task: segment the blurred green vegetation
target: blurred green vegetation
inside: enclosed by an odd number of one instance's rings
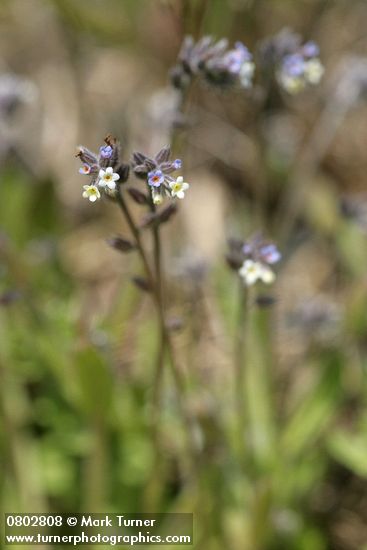
[[[341,197],[366,184],[365,171],[354,190],[352,176],[342,177],[342,165],[358,170],[340,144],[342,158],[330,150],[310,172],[292,174],[286,161],[272,143],[253,155],[260,162],[241,171],[197,147],[189,131],[180,154],[191,170],[191,187],[205,183],[202,168],[221,183],[219,226],[243,238],[257,229],[256,194],[251,186],[266,176],[269,187],[263,197],[264,227],[279,244],[285,257],[274,292],[274,307],[251,307],[246,321],[243,382],[245,437],[241,440],[234,396],[233,352],[240,299],[236,275],[225,266],[225,235],[209,260],[209,273],[198,282],[187,274],[176,276],[177,251],[196,242],[183,234],[196,235],[198,218],[209,216],[210,199],[198,210],[194,203],[171,228],[163,228],[168,312],[183,319],[183,329],[172,333],[176,352],[183,361],[186,386],[184,401],[194,420],[198,453],[193,460],[172,374],[165,368],[158,437],[151,423],[154,363],[158,347],[157,318],[149,295],[136,288],[129,279],[141,269],[137,258],[108,251],[104,241],[112,231],[125,229],[110,203],[92,213],[79,197],[70,200],[74,143],[65,144],[60,165],[43,148],[43,167],[34,173],[11,156],[2,161],[0,181],[0,417],[2,512],[193,512],[195,549],[344,550],[367,549],[366,509],[367,469],[367,347],[367,252],[365,228],[340,210]],[[183,32],[245,38],[249,45],[284,26],[294,25],[307,35],[315,31],[333,62],[329,40],[343,17],[348,14],[347,43],[354,43],[358,16],[367,14],[363,2],[201,1],[58,1],[34,3],[35,14],[49,9],[63,45],[81,106],[80,121],[87,110],[89,126],[70,133],[88,139],[93,125],[93,100],[99,132],[120,115],[123,122],[133,100],[115,106],[89,83],[92,99],[79,98],[78,71],[91,66],[100,48],[132,56],[132,66],[144,64],[136,89],[142,86],[152,58],[160,76],[172,64]],[[234,133],[240,126],[258,148],[253,129],[271,119],[245,123],[240,99],[212,98],[207,90],[194,92],[194,101],[211,109],[223,100],[218,117],[227,115]],[[278,196],[287,198],[291,185],[305,185],[302,207],[290,234],[283,235],[279,223]],[[305,142],[309,131],[307,113],[315,120],[323,106],[308,99],[299,108],[294,102],[281,108],[305,125]],[[320,315],[307,322],[292,317],[300,302],[327,296]],[[0,25],[24,28],[19,19],[24,2],[2,2]],[[17,69],[28,64],[17,60],[28,52],[8,49],[6,53]],[[337,306],[337,322],[329,316],[328,302]],[[171,13],[175,14],[171,29],[164,28]],[[123,90],[125,81],[120,81],[111,95]],[[144,124],[134,137],[146,136]],[[159,38],[149,43],[148,29]],[[140,115],[145,96],[141,97],[137,111]],[[50,60],[57,64],[57,47]],[[93,133],[92,145],[101,139]]]

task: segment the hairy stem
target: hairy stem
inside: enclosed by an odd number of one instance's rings
[[[183,401],[183,397],[186,390],[185,383],[181,367],[178,365],[171,339],[169,331],[167,328],[164,315],[164,309],[160,287],[152,273],[140,235],[139,229],[136,225],[133,219],[119,187],[117,195],[117,201],[128,224],[134,238],[137,250],[140,256],[151,288],[153,299],[157,309],[161,339],[160,351],[158,356],[159,364],[163,365],[164,354],[166,347],[178,396],[178,402],[187,432],[191,450],[194,459],[196,455],[196,447],[194,439],[195,435],[194,432],[195,428],[193,419],[187,410]],[[159,399],[159,387],[155,387],[153,392],[158,394]],[[160,382],[162,373],[160,371],[159,382]]]
[[[134,238],[137,249],[142,261],[148,279],[153,292],[155,288],[155,284],[151,269],[142,243],[139,230],[136,225],[132,217],[124,199],[121,192],[120,185],[116,196],[117,201],[122,212],[125,217],[132,234]]]
[[[166,336],[165,338],[166,326],[164,312],[164,306],[162,272],[161,265],[162,259],[160,238],[159,225],[153,225],[152,230],[154,254],[154,261],[157,301],[158,313],[160,321],[160,338],[158,352],[156,358],[154,379],[153,388],[153,421],[154,425],[157,425],[159,414],[161,392],[166,346]],[[151,212],[154,213],[156,209],[150,194],[150,189],[148,185],[149,200],[149,204]]]

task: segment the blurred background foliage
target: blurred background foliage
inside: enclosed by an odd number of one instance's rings
[[[366,103],[354,92],[351,67],[366,51],[367,5],[362,0],[0,0],[0,99],[3,74],[14,74],[26,80],[22,101],[13,109],[3,109],[0,124],[0,295],[1,487],[3,512],[194,512],[195,549],[235,549],[359,550],[367,547],[367,393],[366,374],[367,286]],[[109,131],[121,139],[126,161],[135,148],[151,154],[167,143],[169,122],[176,101],[167,77],[185,33],[242,40],[253,52],[259,42],[287,26],[318,42],[326,72],[321,85],[294,98],[279,93],[263,109],[247,93],[215,92],[201,84],[193,87],[187,107],[188,125],[181,131],[174,149],[192,186],[178,216],[163,228],[167,315],[182,327],[173,334],[177,353],[183,361],[187,383],[185,402],[194,418],[199,455],[194,468],[177,405],[176,391],[168,370],[165,376],[159,437],[153,438],[150,424],[153,366],[157,345],[156,317],[149,297],[130,282],[142,269],[135,255],[120,255],[105,244],[108,236],[129,231],[111,202],[92,205],[81,198],[81,179],[74,153],[79,142],[95,150]],[[246,406],[244,449],[238,435],[233,403],[233,345],[239,298],[236,275],[228,270],[225,259],[227,237],[245,237],[259,229],[277,242],[284,256],[272,294],[273,306],[252,308],[248,316],[244,394]],[[343,82],[343,101],[334,97]],[[362,77],[367,81],[366,68],[361,60]],[[260,293],[265,304],[269,289]]]

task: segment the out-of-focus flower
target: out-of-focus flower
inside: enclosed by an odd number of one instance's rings
[[[178,60],[176,65],[171,72],[171,79],[174,86],[181,89],[186,87],[194,76],[202,76],[210,85],[222,87],[238,86],[243,88],[247,88],[251,86],[255,66],[252,60],[252,56],[248,49],[241,42],[237,42],[233,49],[228,49],[228,42],[225,38],[216,42],[211,36],[205,36],[196,43],[191,36],[187,36],[184,40],[178,56]]]
[[[239,73],[239,77],[240,83],[243,88],[249,88],[252,86],[252,82],[255,70],[255,64],[251,61],[250,61],[243,64]]]
[[[281,254],[277,248],[275,244],[266,242],[260,233],[254,235],[244,242],[242,249],[242,251],[246,258],[250,258],[254,260],[269,264],[273,264],[278,262],[282,258]]]
[[[302,46],[302,51],[303,55],[307,58],[314,58],[319,56],[320,51],[318,46],[315,42],[311,41],[309,41]]]
[[[84,185],[83,188],[84,190],[82,194],[83,198],[88,198],[90,202],[96,202],[101,196],[100,192],[97,186],[95,185]]]
[[[296,94],[302,91],[309,85],[318,85],[324,72],[324,68],[319,58],[319,47],[315,42],[311,41],[302,44],[301,36],[286,28],[276,35],[264,41],[261,46],[260,51],[260,60],[259,65],[265,72],[270,71],[274,71],[280,86],[290,94]]]
[[[262,68],[274,68],[282,60],[284,56],[294,53],[301,47],[302,38],[299,34],[286,27],[274,36],[269,37],[262,41],[259,48],[260,66]]]
[[[222,56],[223,63],[224,63],[228,71],[235,74],[239,74],[241,70],[243,63],[251,60],[251,55],[246,47],[240,42],[236,42],[234,49],[230,50]]]
[[[319,59],[314,58],[306,62],[304,72],[306,80],[309,84],[315,85],[319,83],[324,72],[324,68]]]
[[[277,73],[278,80],[281,86],[290,94],[295,94],[305,89],[309,85],[317,85],[320,81],[324,72],[323,66],[318,56],[318,47],[312,43],[309,43],[300,48],[298,52],[293,54],[287,55],[283,58]],[[311,53],[316,53],[316,56],[311,56]]]
[[[256,282],[261,281],[267,284],[271,284],[275,279],[275,275],[273,271],[267,266],[259,262],[248,259],[243,264],[239,271],[240,276],[242,277],[244,281],[247,286],[253,286]]]
[[[279,262],[281,258],[281,254],[275,244],[264,241],[263,236],[259,233],[254,235],[244,242],[238,239],[231,239],[229,242],[229,252],[227,255],[227,260],[230,267],[238,272],[243,279],[246,285],[250,286],[258,281],[268,284],[272,283],[275,279],[275,274],[269,266]]]
[[[259,252],[260,252],[260,256],[262,260],[269,264],[273,264],[278,262],[281,258],[281,254],[277,248],[276,245],[272,244],[267,244],[269,245],[265,245],[261,246]]]
[[[205,63],[205,76],[210,83],[226,86],[239,84],[242,88],[247,88],[251,87],[255,66],[252,60],[252,56],[247,48],[241,42],[237,42],[234,49],[228,51],[221,56],[214,56]]]
[[[169,186],[171,190],[171,195],[172,197],[176,197],[179,199],[184,199],[185,195],[185,192],[189,189],[190,185],[186,182],[184,182],[183,177],[180,176],[176,178],[176,181],[170,182]]]
[[[116,187],[116,183],[120,178],[119,174],[113,172],[113,167],[109,167],[105,170],[101,169],[99,172],[98,177],[99,175],[98,186],[101,187],[108,187],[110,190],[114,190]]]
[[[278,78],[279,82],[286,91],[290,93],[296,93],[302,90],[305,86],[305,81],[303,77],[304,72],[305,68],[305,64],[304,60],[302,56],[298,54],[285,56],[282,62],[281,67],[278,73]]]

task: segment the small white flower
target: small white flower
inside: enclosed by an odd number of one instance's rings
[[[266,284],[272,284],[275,280],[275,273],[268,267],[264,265],[262,265],[262,274],[260,279]]]
[[[239,271],[240,276],[244,279],[245,284],[248,286],[252,286],[259,280],[267,284],[271,284],[275,279],[275,275],[273,271],[268,267],[261,263],[248,259],[243,264]]]
[[[304,90],[306,85],[306,81],[302,77],[298,76],[291,76],[282,72],[278,76],[278,80],[281,85],[288,93],[292,94],[296,94]]]
[[[153,187],[152,189],[152,199],[154,204],[156,205],[160,205],[162,204],[164,199],[163,198],[162,194],[158,191],[156,191]]]
[[[99,190],[97,186],[95,185],[84,185],[83,188],[84,190],[82,194],[83,198],[88,198],[90,202],[94,202],[100,199],[101,195]]]
[[[109,167],[105,170],[101,169],[99,172],[99,178],[98,185],[101,187],[107,187],[112,190],[116,189],[116,184],[115,182],[120,179],[120,178],[119,174],[113,172],[113,167]]]
[[[248,61],[244,63],[243,63],[240,70],[239,75],[240,82],[242,87],[247,88],[251,87],[252,85],[252,81],[255,69],[255,65],[252,61]]]
[[[183,181],[183,177],[179,176],[176,180],[169,183],[169,186],[171,190],[171,195],[172,197],[176,197],[182,200],[185,196],[185,190],[186,192],[189,188],[191,186],[187,183]]]
[[[305,68],[304,72],[306,80],[311,84],[315,85],[319,83],[322,77],[324,72],[324,68],[320,60],[316,58],[310,60],[305,64]]]

